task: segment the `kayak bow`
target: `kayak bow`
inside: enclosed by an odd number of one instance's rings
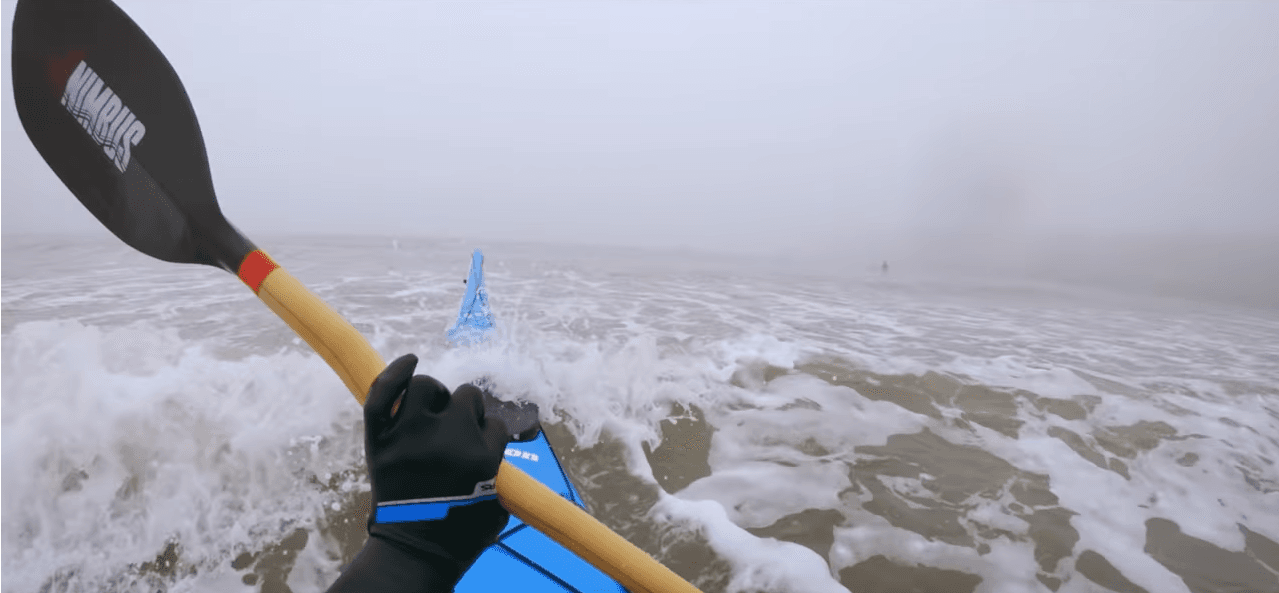
[[[522,593],[575,593],[579,592],[626,593],[620,584],[518,518],[513,516],[499,536],[497,542],[485,550],[457,584],[456,593],[483,593],[493,591],[518,589]],[[511,433],[512,441],[506,449],[506,461],[516,466],[563,498],[584,509],[584,504],[561,464],[539,422],[537,405],[530,402],[500,400],[491,393],[491,381],[481,379],[474,383],[484,390],[486,416],[501,418]],[[482,252],[478,249],[473,252],[466,293],[460,305],[458,319],[446,333],[454,346],[465,347],[487,341],[494,333],[495,321],[488,304],[488,295],[484,280]]]
[[[477,249],[473,252],[470,270],[466,282],[467,288],[459,309],[459,314],[454,326],[447,331],[447,337],[453,344],[463,346],[479,343],[487,340],[491,332],[495,327],[493,316],[489,306],[487,289],[484,283],[483,266],[484,257],[481,251]]]

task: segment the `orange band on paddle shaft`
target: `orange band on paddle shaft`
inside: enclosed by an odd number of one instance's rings
[[[273,261],[261,250],[255,250],[246,256],[239,268],[238,277],[256,293],[267,276],[279,266]]]

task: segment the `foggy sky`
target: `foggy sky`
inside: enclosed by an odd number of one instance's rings
[[[1279,2],[1047,2],[726,2],[673,0],[574,2],[118,1],[170,59],[196,106],[223,212],[250,237],[279,233],[429,235],[702,249],[761,254],[827,253],[861,265],[901,257],[1015,260],[1023,254],[1094,241],[1114,245],[1179,237],[1238,238],[1275,250],[1279,212]],[[13,106],[9,48],[14,2],[3,3],[3,231],[107,233],[58,182],[26,138]],[[1223,261],[1253,252],[1236,244],[1221,253]]]

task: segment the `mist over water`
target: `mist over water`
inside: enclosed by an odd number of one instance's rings
[[[1125,235],[1092,233],[1064,234],[1036,237],[975,234],[956,231],[941,231],[916,238],[917,243],[902,242],[896,269],[904,274],[919,273],[963,282],[966,276],[982,281],[1045,282],[1065,288],[1092,289],[1144,298],[1176,299],[1187,303],[1212,303],[1271,309],[1279,307],[1279,274],[1271,263],[1279,256],[1279,242],[1261,235],[1250,237],[1188,233],[1177,234]]]
[[[1270,591],[1279,588],[1279,471],[1279,355],[1276,311],[1034,283],[951,281],[878,270],[821,277],[723,256],[411,238],[265,237],[258,243],[366,334],[385,359],[415,351],[422,368],[452,387],[479,376],[492,376],[502,395],[535,402],[562,462],[594,515],[707,592],[1057,591]],[[153,261],[109,239],[5,238],[3,278],[3,559],[6,591],[321,591],[362,545],[368,501],[358,409],[333,373],[234,278],[219,270]],[[457,311],[471,248],[482,247],[500,337],[486,349],[450,350],[442,335]]]
[[[1278,5],[1268,2],[745,2],[544,2],[528,6],[494,3],[319,2],[122,2],[121,6],[150,34],[180,74],[198,113],[223,210],[250,237],[279,233],[442,235],[496,241],[693,249],[792,261],[820,260],[820,269],[867,268],[888,259],[896,268],[1094,281],[1265,304],[1274,291],[1279,157]],[[94,232],[99,226],[62,188],[25,138],[3,76],[4,231]],[[4,2],[5,27],[11,26],[13,2]]]

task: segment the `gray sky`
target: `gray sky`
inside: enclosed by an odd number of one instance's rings
[[[545,240],[765,253],[826,251],[868,261],[954,245],[1036,245],[1045,237],[1179,235],[1276,237],[1279,221],[1279,3],[1230,1],[1010,1],[718,2],[712,1],[432,2],[119,0],[174,64],[197,108],[222,209],[249,237],[271,233],[336,232],[467,236],[479,239]],[[3,231],[100,231],[98,225],[35,154],[15,115],[8,64],[14,2],[3,2]]]

